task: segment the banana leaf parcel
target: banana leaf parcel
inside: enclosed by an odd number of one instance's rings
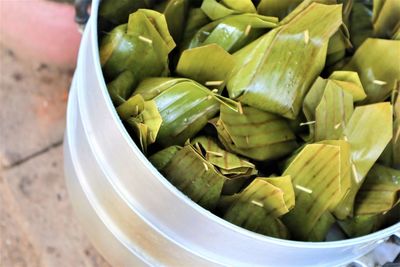
[[[237,65],[227,85],[229,96],[245,104],[265,111],[272,112],[291,119],[296,118],[299,112],[305,95],[324,67],[329,39],[338,29],[342,22],[340,5],[325,5],[313,3],[288,22],[268,33],[235,53]]]
[[[125,100],[129,97],[136,85],[142,80],[147,77],[160,76],[165,76],[169,73],[168,64],[168,55],[176,45],[169,33],[164,15],[152,10],[141,9],[129,15],[129,23],[118,26],[109,33],[105,35],[101,43],[100,50],[100,59],[104,75],[107,81],[112,81],[115,79],[122,79],[125,84],[122,88],[115,89],[113,85],[109,86],[114,99],[119,97]],[[118,76],[123,75],[123,78]]]

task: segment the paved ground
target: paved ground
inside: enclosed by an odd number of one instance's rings
[[[72,70],[61,70],[38,63],[26,62],[20,59],[10,50],[0,44],[0,232],[0,266],[11,267],[27,266],[31,267],[108,266],[102,257],[95,251],[77,223],[70,205],[64,181],[63,170],[62,143],[65,120],[65,111],[69,85],[71,80]]]

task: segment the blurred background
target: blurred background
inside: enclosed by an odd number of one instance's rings
[[[72,0],[68,1],[34,0],[0,0],[0,266],[9,267],[27,266],[31,267],[40,266],[109,266],[102,257],[98,254],[80,228],[71,208],[65,186],[63,170],[63,136],[65,124],[65,112],[69,88],[75,65],[81,35],[74,20],[75,13]]]

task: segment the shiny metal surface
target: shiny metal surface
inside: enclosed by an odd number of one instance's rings
[[[388,237],[400,229],[400,223],[375,233],[363,237],[341,241],[319,243],[287,241],[264,236],[251,232],[226,222],[194,203],[172,185],[151,165],[131,139],[119,119],[108,95],[101,71],[98,54],[97,29],[97,12],[99,1],[93,1],[91,17],[85,30],[81,45],[77,68],[68,105],[67,128],[65,138],[65,171],[70,193],[74,206],[83,226],[96,247],[115,266],[281,266],[333,266],[345,264],[372,250]]]

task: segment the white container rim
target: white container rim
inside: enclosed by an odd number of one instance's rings
[[[93,40],[91,43],[92,47],[91,51],[95,64],[94,68],[97,76],[101,79],[100,83],[101,87],[100,89],[109,111],[112,113],[112,117],[129,146],[139,157],[141,161],[161,183],[177,197],[181,201],[187,204],[204,216],[209,218],[213,222],[223,226],[224,227],[254,239],[258,239],[262,241],[267,241],[274,244],[292,247],[311,248],[315,249],[334,248],[372,242],[390,236],[400,230],[400,222],[393,225],[370,234],[359,237],[335,241],[313,242],[297,241],[281,239],[267,236],[259,234],[235,225],[221,218],[205,209],[190,199],[166,179],[149,161],[140,150],[132,139],[119,118],[108,92],[101,68],[99,53],[98,24],[98,7],[101,0],[94,0],[91,7],[91,14],[87,26],[92,28],[89,38]],[[144,218],[148,221],[148,218]]]

